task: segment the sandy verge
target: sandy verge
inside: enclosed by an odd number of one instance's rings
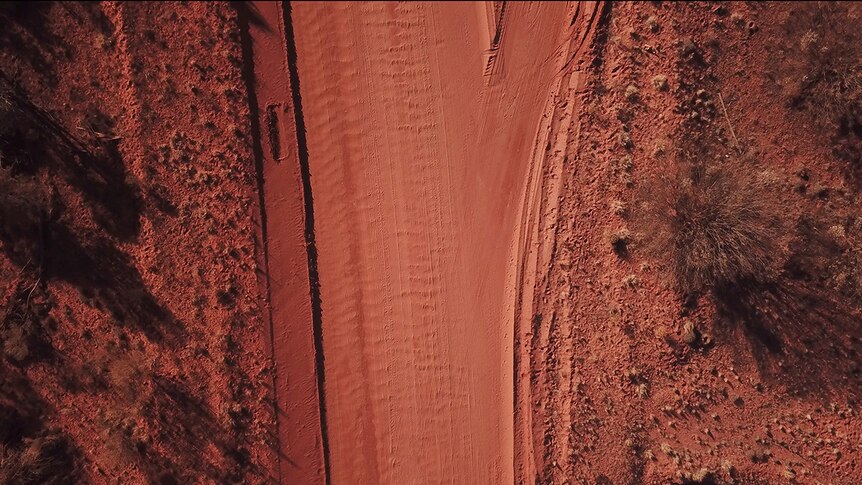
[[[285,27],[282,3],[270,2],[255,2],[245,7],[253,55],[253,84],[250,89],[256,108],[259,167],[265,236],[268,295],[270,301],[271,341],[276,372],[274,379],[278,425],[279,475],[282,483],[324,484],[325,476],[324,440],[322,433],[317,381],[313,314],[306,235],[306,210],[297,136],[296,121],[287,50],[289,32]]]

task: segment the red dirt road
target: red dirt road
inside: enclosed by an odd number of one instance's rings
[[[504,11],[500,35],[496,35],[492,4],[364,4],[296,3],[292,9],[311,177],[321,291],[326,412],[332,483],[511,483],[513,479],[513,329],[509,264],[515,225],[527,164],[558,56],[560,39],[571,18],[565,4],[511,5]],[[492,56],[486,52],[495,36],[499,41]]]
[[[282,483],[324,483],[325,469],[316,368],[310,279],[305,237],[306,215],[294,109],[285,42],[286,36],[282,4],[274,2],[255,2],[245,9],[253,50],[254,90],[251,94],[257,107],[260,171],[263,178],[261,185],[266,244],[266,263],[270,301],[271,339],[275,368],[275,402],[278,414],[279,476]]]

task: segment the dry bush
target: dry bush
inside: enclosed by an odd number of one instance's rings
[[[117,399],[116,404],[105,409],[100,413],[102,433],[104,444],[102,459],[104,463],[113,467],[123,467],[140,459],[151,441],[148,429],[144,426],[146,411],[152,400],[152,367],[143,352],[128,350],[109,345],[93,358],[103,370],[109,387]]]
[[[665,261],[682,292],[695,293],[706,290],[723,291],[746,283],[763,282],[775,279],[783,264],[787,231],[780,204],[774,197],[771,182],[767,177],[743,166],[727,165],[706,168],[702,166],[685,164],[671,174],[654,179],[646,185],[639,195],[640,205],[634,221],[648,253],[657,259]]]
[[[49,433],[43,436],[24,440],[20,449],[4,448],[0,449],[0,483],[22,485],[56,485],[74,483],[77,472],[76,454],[67,437],[57,433]]]
[[[2,345],[4,355],[13,362],[20,363],[26,361],[30,356],[30,347],[28,329],[23,326],[15,326],[3,330],[0,334],[3,340]]]
[[[792,247],[793,252],[787,266],[789,275],[796,279],[813,283],[823,288],[833,290],[849,303],[862,307],[862,221],[857,220],[855,208],[851,204],[844,210],[833,209],[829,211],[821,210],[806,214],[800,219],[797,231],[798,235]]]
[[[152,371],[147,364],[146,356],[141,352],[133,351],[124,351],[119,349],[114,351],[117,355],[110,357],[106,364],[107,377],[111,387],[125,403],[137,403],[146,398],[147,381],[151,378]]]
[[[784,35],[776,40],[776,51],[770,57],[775,78],[792,108],[809,113],[815,125],[830,134],[835,153],[848,163],[849,174],[854,177],[862,175],[862,29],[858,28],[862,20],[862,5],[854,2],[802,2],[789,11],[787,20],[783,25]]]
[[[120,409],[107,409],[102,420],[101,435],[104,445],[99,461],[104,464],[116,468],[123,468],[141,459],[151,441],[147,430],[139,419],[129,414],[140,413],[140,410],[131,412],[119,406]]]
[[[49,314],[52,303],[44,285],[27,278],[20,278],[8,301],[0,302],[3,313],[0,319],[0,354],[10,362],[18,366],[25,365],[34,361],[43,359],[49,356],[51,351],[49,332],[54,323]]]
[[[848,2],[808,2],[799,4],[791,11],[785,26],[785,43],[782,47],[782,54],[778,60],[781,64],[778,69],[782,85],[793,106],[809,110],[827,123],[836,122],[848,116],[856,116],[862,97],[862,32],[858,27],[862,19],[862,6]]]

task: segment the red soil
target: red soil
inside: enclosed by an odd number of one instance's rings
[[[523,479],[532,483],[667,483],[710,478],[717,483],[858,483],[862,424],[858,413],[860,312],[851,299],[808,281],[787,278],[778,288],[757,297],[761,316],[720,313],[711,298],[702,297],[693,311],[674,289],[666,270],[636,249],[623,259],[614,253],[606,235],[637,222],[613,205],[635,208],[637,188],[655,174],[671,169],[674,148],[693,141],[711,158],[739,157],[735,144],[781,185],[779,194],[792,227],[802,214],[826,212],[849,234],[859,229],[850,215],[860,199],[828,142],[833,134],[813,124],[811,113],[793,112],[774,81],[778,52],[798,45],[799,37],[788,37],[783,28],[798,15],[797,5],[640,4],[609,5],[600,41],[592,50],[602,61],[587,71],[587,89],[569,99],[584,105],[577,117],[581,143],[564,143],[557,152],[554,140],[573,138],[562,111],[548,129],[549,150],[538,159],[562,177],[534,181],[544,205],[560,203],[558,211],[537,213],[538,235],[548,244],[535,247],[531,323],[522,352],[529,360],[533,436],[521,445],[529,447],[536,474]],[[684,343],[684,321],[692,321],[714,341],[705,349],[694,349]],[[654,76],[666,75],[668,90],[657,89]],[[812,242],[789,248],[804,254]],[[631,143],[622,142],[622,131],[628,131]]]
[[[261,189],[266,219],[266,253],[272,335],[273,358],[276,367],[275,386],[280,458],[280,480],[284,483],[324,483],[325,463],[318,384],[314,338],[314,325],[306,235],[307,219],[296,126],[296,120],[286,42],[290,34],[285,28],[283,5],[272,2],[254,2],[243,11],[250,21],[250,38],[253,49],[253,82],[251,90],[257,110],[262,182]]]
[[[788,108],[800,33],[787,26],[805,15],[800,6],[740,4],[574,3],[122,3],[3,6],[0,66],[25,114],[16,120],[32,138],[0,187],[24,194],[32,184],[45,197],[1,207],[4,218],[36,206],[36,230],[0,227],[2,307],[0,378],[0,472],[38,437],[63,436],[78,470],[66,469],[60,482],[106,483],[857,483],[860,475],[859,342],[858,268],[834,266],[862,250],[843,242],[860,241],[858,179],[835,157],[834,133],[804,110]],[[703,156],[721,160],[739,157],[770,173],[793,228],[818,213],[841,250],[821,268],[816,255],[806,259],[817,238],[793,229],[786,280],[756,300],[720,305],[709,295],[684,301],[663,263],[646,257],[635,233],[629,253],[614,252],[608,234],[637,226],[638,187],[675,164],[674,148],[695,145]],[[686,321],[712,340],[707,346],[686,345]],[[845,294],[831,290],[839,275]]]
[[[29,164],[50,199],[42,260],[16,272],[4,259],[3,288],[37,288],[25,306],[39,305],[50,349],[18,366],[3,360],[3,400],[11,400],[35,422],[32,436],[54,427],[68,435],[81,453],[82,476],[95,483],[173,483],[259,481],[269,478],[276,458],[268,444],[275,423],[270,404],[272,375],[257,275],[257,189],[246,89],[241,70],[243,55],[236,12],[227,4],[67,4],[26,5],[19,11],[4,10],[1,66],[25,96],[57,123],[39,122],[42,150]],[[4,253],[10,254],[12,241],[3,241]],[[3,301],[7,314],[18,303]]]

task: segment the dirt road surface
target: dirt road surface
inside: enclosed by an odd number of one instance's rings
[[[511,483],[513,479],[513,341],[511,260],[514,228],[530,154],[558,58],[563,54],[560,43],[572,13],[566,4],[511,5],[497,18],[491,3],[392,4],[295,3],[292,12],[314,206],[322,313],[326,419],[332,483]]]
[[[296,120],[286,42],[290,34],[284,21],[284,8],[281,2],[252,2],[240,10],[249,29],[249,40],[253,53],[245,57],[252,60],[247,76],[254,80],[249,89],[252,98],[255,136],[259,144],[256,148],[259,167],[265,247],[268,293],[270,302],[271,341],[275,366],[275,403],[278,415],[277,437],[280,454],[278,475],[282,483],[325,483],[325,453],[321,420],[315,340],[308,252],[306,239],[307,213],[296,126]]]

